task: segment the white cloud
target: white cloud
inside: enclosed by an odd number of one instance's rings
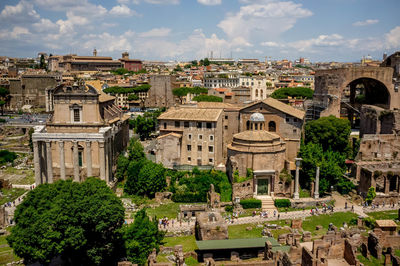
[[[397,26],[389,32],[390,33],[385,34],[386,46],[387,49],[392,49],[397,48],[397,50],[400,46],[400,26]]]
[[[154,28],[149,31],[139,34],[140,37],[146,37],[144,38],[153,37],[165,37],[169,35],[171,31],[171,29],[167,28]]]
[[[319,47],[324,47],[339,46],[345,44],[346,42],[342,36],[338,34],[333,34],[329,35],[320,35],[316,38],[311,39],[307,40],[302,40],[290,43],[287,45],[289,46],[303,52],[304,51],[311,51],[316,48]]]
[[[263,42],[260,44],[261,46],[270,47],[278,47],[279,45],[279,44],[275,42],[267,41],[268,42]]]
[[[151,4],[155,4],[172,5],[176,5],[180,3],[180,0],[133,0],[131,1],[135,4],[141,4],[139,3],[143,2]],[[123,1],[125,0],[121,0]]]
[[[109,12],[111,15],[124,16],[128,16],[137,15],[136,11],[132,10],[127,6],[123,4],[121,5],[117,5],[112,8]]]
[[[247,5],[242,6],[238,12],[233,14],[231,13],[226,16],[218,25],[230,38],[240,36],[248,40],[262,40],[266,38],[276,38],[282,33],[290,29],[294,26],[298,19],[308,17],[312,15],[311,11],[302,7],[302,5],[290,1],[286,2],[281,2],[276,0],[252,1],[246,0],[242,3],[247,3]]]
[[[222,0],[197,0],[198,3],[205,5],[211,5],[209,6],[216,5],[220,5],[222,2]]]
[[[42,32],[57,31],[59,28],[57,24],[55,23],[54,23],[48,19],[42,18],[39,22],[32,24],[33,28],[37,32]]]
[[[358,21],[354,23],[353,22],[353,26],[364,26],[376,24],[380,21],[377,19],[368,19],[364,21]]]
[[[0,14],[0,21],[5,20],[9,23],[26,23],[36,21],[40,18],[39,14],[35,11],[32,4],[24,0],[21,0],[17,5],[13,6],[9,5],[5,5],[3,9]]]

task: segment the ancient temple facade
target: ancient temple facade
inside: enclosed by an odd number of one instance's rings
[[[122,112],[114,103],[114,99],[100,93],[93,87],[80,82],[79,84],[69,85],[59,85],[53,91],[52,101],[54,106],[53,114],[44,126],[37,126],[32,136],[34,152],[35,178],[35,184],[52,183],[60,179],[72,179],[78,182],[82,181],[91,176],[98,177],[112,184],[118,156],[127,145],[129,137],[128,117],[124,116]]]

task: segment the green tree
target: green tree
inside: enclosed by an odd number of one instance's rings
[[[163,240],[165,233],[159,230],[156,217],[155,216],[152,222],[147,215],[145,209],[143,209],[136,213],[133,223],[125,228],[123,237],[125,241],[125,247],[126,253],[128,260],[134,263],[141,265],[145,265],[148,257],[154,248],[158,251],[161,244],[163,244]]]
[[[135,94],[129,94],[128,99],[128,101],[134,101],[139,100],[139,96]]]
[[[4,88],[5,87],[0,87],[0,106],[2,111],[2,115],[4,115],[4,106],[10,101],[11,97],[8,89]]]
[[[209,66],[210,64],[210,62],[208,58],[205,58],[203,62],[204,67],[205,66]]]
[[[119,252],[124,249],[121,229],[124,222],[124,208],[121,201],[103,181],[96,178],[89,178],[81,183],[60,180],[52,184],[43,184],[28,193],[26,198],[17,208],[14,215],[16,224],[11,230],[11,235],[7,237],[7,241],[17,255],[25,260],[27,264],[36,262],[47,264],[55,257],[60,256],[69,265],[109,265],[115,263],[120,256]]]
[[[140,195],[145,195],[149,197],[154,197],[156,192],[161,191],[165,189],[167,185],[166,180],[166,171],[162,164],[156,164],[148,160],[143,163],[138,175],[137,182],[135,185],[135,194]]]
[[[198,64],[197,60],[192,60],[194,61],[191,61],[192,66],[198,66]]]
[[[128,158],[127,159],[124,155],[120,155],[118,158],[117,163],[116,177],[118,181],[122,181],[126,179],[127,177],[127,170],[130,162]]]
[[[289,97],[302,98],[307,99],[311,99],[313,96],[314,91],[312,89],[305,87],[284,87],[286,88],[281,88],[276,90],[269,96],[275,99],[286,99]]]
[[[151,117],[147,117],[141,116],[139,115],[134,121],[134,127],[135,133],[139,134],[141,140],[146,140],[155,129],[157,120]]]
[[[368,204],[371,204],[374,199],[376,196],[375,187],[370,187],[369,189],[366,197],[365,200]]]
[[[11,152],[7,150],[0,150],[0,165],[2,165],[8,163],[13,163],[13,162],[18,156],[15,152]]]
[[[44,55],[42,54],[40,58],[40,63],[39,68],[42,69],[46,69],[47,66],[46,65]]]
[[[200,95],[193,97],[193,101],[202,102],[223,102],[223,99],[220,97],[212,95]]]
[[[328,117],[322,117],[316,120],[307,122],[305,126],[305,143],[313,143],[321,145],[324,151],[330,150],[340,152],[348,155],[351,150],[349,141],[349,137],[351,132],[351,128],[349,120],[340,119],[333,116]]]

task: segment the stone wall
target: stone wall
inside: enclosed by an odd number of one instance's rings
[[[149,84],[150,83],[151,87],[148,93],[148,97],[145,102],[145,107],[159,107],[157,108],[166,107],[170,107],[175,105],[175,98],[172,92],[174,87],[173,83],[176,81],[176,76],[164,75],[151,75]]]
[[[241,198],[242,199],[252,198],[254,194],[253,189],[253,183],[254,183],[253,179],[251,179],[246,181],[238,183],[233,183],[232,188],[232,199],[234,199],[237,197]]]

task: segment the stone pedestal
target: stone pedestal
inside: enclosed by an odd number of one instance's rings
[[[315,186],[314,199],[319,199],[319,179],[320,171],[320,167],[317,167],[316,172],[315,182]]]
[[[295,182],[294,199],[299,199],[299,172],[300,164],[302,159],[300,158],[295,158],[296,169]]]

